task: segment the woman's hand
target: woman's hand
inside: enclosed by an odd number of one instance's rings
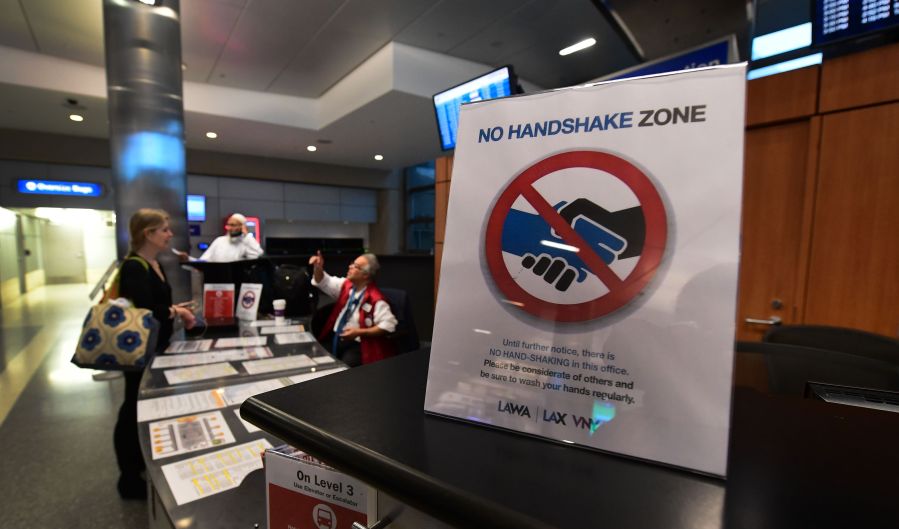
[[[174,306],[175,316],[179,316],[184,324],[185,329],[191,329],[195,326],[196,322],[196,318],[192,312],[186,308],[182,306]]]

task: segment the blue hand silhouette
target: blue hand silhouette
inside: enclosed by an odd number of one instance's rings
[[[589,269],[578,256],[577,252],[552,230],[549,224],[541,216],[512,209],[505,220],[502,235],[502,251],[522,257],[522,266],[542,277],[560,291],[566,291],[574,281],[583,282],[587,277]],[[626,247],[626,242],[622,238],[585,216],[579,216],[573,219],[572,225],[575,230],[606,264],[611,264]],[[561,212],[568,202],[562,201],[555,205],[554,209]]]

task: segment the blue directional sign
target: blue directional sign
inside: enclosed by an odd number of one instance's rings
[[[19,179],[17,188],[20,193],[29,194],[92,197],[97,197],[102,196],[103,190],[102,185],[88,182],[73,182]]]
[[[607,75],[599,79],[603,81],[608,80],[619,79],[677,71],[731,63],[737,60],[736,40],[733,36],[729,36],[705,45],[690,49],[684,52],[643,63],[627,69]]]

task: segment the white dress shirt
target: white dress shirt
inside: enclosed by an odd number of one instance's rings
[[[200,258],[201,261],[218,262],[230,262],[258,258],[263,254],[263,250],[252,234],[248,233],[238,237],[232,237],[228,235],[218,236]]]

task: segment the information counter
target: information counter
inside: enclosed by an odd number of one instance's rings
[[[501,528],[724,528],[793,528],[896,527],[899,511],[895,496],[898,463],[899,419],[895,414],[804,399],[768,395],[741,387],[735,390],[727,481],[644,462],[423,414],[423,404],[428,368],[428,351],[419,351],[314,381],[269,392],[248,399],[241,407],[241,417],[342,471],[364,481],[398,501],[378,503],[378,517],[392,517],[389,529],[420,527]]]
[[[344,365],[332,357],[316,341],[279,345],[270,334],[264,334],[261,327],[230,327],[208,328],[204,335],[191,340],[216,340],[221,338],[264,337],[265,345],[272,353],[271,358],[245,359],[182,367],[177,365],[185,355],[169,354],[158,356],[153,362],[163,359],[167,369],[149,367],[143,374],[138,402],[139,434],[149,486],[150,528],[265,528],[266,514],[265,486],[260,454],[267,447],[283,444],[278,438],[240,420],[238,410],[240,403],[253,394],[306,381],[344,369]],[[178,383],[172,371],[185,370],[175,374],[185,379],[215,372],[234,374]],[[226,349],[216,348],[206,352],[222,351]]]

